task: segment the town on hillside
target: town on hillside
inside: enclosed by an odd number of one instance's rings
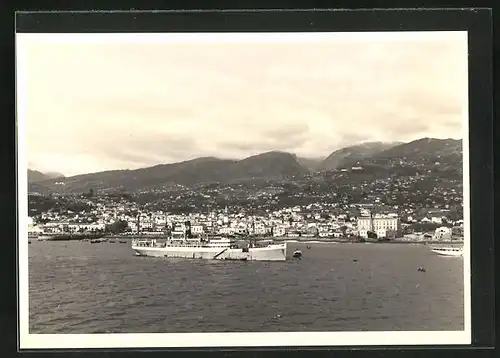
[[[163,235],[180,230],[192,235],[246,235],[259,237],[292,238],[315,238],[323,240],[398,240],[419,241],[459,239],[463,237],[463,177],[462,140],[422,138],[408,143],[368,143],[344,148],[334,152],[318,165],[287,153],[277,152],[263,153],[237,161],[204,158],[134,170],[111,171],[87,174],[65,178],[56,173],[49,179],[41,173],[28,172],[30,186],[28,198],[31,236],[42,234],[96,232],[107,235]]]
[[[463,219],[450,209],[442,208],[405,208],[401,209],[397,206],[370,204],[346,204],[317,202],[271,210],[250,211],[243,206],[234,205],[208,211],[199,211],[171,213],[166,210],[147,209],[147,205],[140,205],[125,196],[94,195],[90,196],[83,196],[69,200],[72,205],[63,206],[36,213],[30,217],[28,230],[31,237],[62,234],[100,233],[112,236],[164,236],[174,231],[182,231],[192,236],[213,235],[244,235],[265,238],[293,238],[297,240],[317,238],[318,240],[359,241],[373,240],[384,241],[390,240],[405,241],[440,241],[461,240],[463,236]],[[68,197],[56,197],[56,202],[65,203]],[[41,197],[29,196],[34,204]]]

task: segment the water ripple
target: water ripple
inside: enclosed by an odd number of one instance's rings
[[[181,332],[268,331],[315,331],[334,330],[338,331],[395,330],[463,330],[463,260],[443,260],[423,246],[393,245],[313,245],[303,260],[282,263],[242,262],[148,258],[134,256],[127,245],[67,243],[34,242],[29,248],[30,312],[30,331],[41,333]],[[423,265],[428,269],[424,275],[415,270]],[[297,243],[296,248],[305,249]]]

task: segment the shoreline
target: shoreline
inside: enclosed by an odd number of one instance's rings
[[[381,242],[371,241],[362,242],[358,241],[349,241],[327,240],[313,240],[309,241],[301,240],[295,240],[290,243],[299,244],[299,243],[304,244],[326,244],[330,243],[341,244],[375,244],[379,245],[386,244],[396,244],[429,245],[444,245],[459,244],[463,245],[464,241],[414,241],[402,240],[380,241]],[[281,240],[284,241],[290,241],[288,240]]]
[[[363,241],[335,239],[307,238],[308,239],[289,237],[271,237],[267,238],[263,237],[264,238],[256,238],[255,241],[264,241],[271,240],[277,242],[288,242],[296,244],[326,244],[330,243],[339,244],[395,244],[444,245],[459,244],[463,245],[464,241],[462,240],[448,240],[444,241],[430,240],[414,240],[396,239],[380,241]],[[165,236],[155,235],[121,235],[116,235],[103,236],[99,239],[103,241],[112,240],[125,240],[130,241],[134,239],[165,239]],[[31,240],[40,241],[84,241],[84,238],[79,238],[43,240],[38,240],[35,238]]]

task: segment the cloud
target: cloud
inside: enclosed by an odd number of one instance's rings
[[[19,43],[28,53],[26,66],[21,68],[28,78],[25,94],[29,164],[34,168],[46,171],[59,171],[67,175],[109,169],[135,168],[208,156],[239,158],[271,150],[283,150],[310,157],[323,157],[341,147],[366,141],[406,141],[422,137],[461,137],[463,112],[468,107],[463,95],[467,87],[467,44],[464,36],[431,37],[423,33],[420,38],[414,34],[393,39],[371,37],[364,40],[347,40],[340,37],[322,41],[269,43],[262,42],[160,43],[62,43],[34,40],[26,34]]]

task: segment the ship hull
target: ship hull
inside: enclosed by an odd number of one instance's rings
[[[153,247],[131,246],[137,256],[142,256],[176,258],[204,259],[217,260],[253,261],[286,261],[286,244],[281,245],[272,245],[267,247],[257,248],[251,248],[247,251],[240,249],[230,249],[203,247]]]
[[[443,256],[447,256],[456,257],[463,256],[463,251],[455,251],[447,250],[435,249],[430,250],[435,253]]]

